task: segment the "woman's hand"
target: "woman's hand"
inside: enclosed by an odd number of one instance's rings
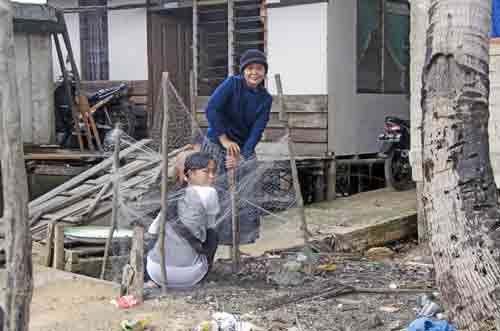
[[[240,156],[234,157],[228,154],[226,158],[226,160],[225,164],[227,169],[233,169],[237,166],[240,159]]]
[[[227,151],[227,155],[239,159],[240,153],[240,148],[238,144],[229,139],[226,135],[223,135],[219,137],[220,144],[221,143],[226,150]]]

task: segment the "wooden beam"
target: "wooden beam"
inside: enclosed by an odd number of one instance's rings
[[[20,115],[16,74],[16,66],[13,24],[13,12],[11,0],[0,0],[0,89],[1,93],[0,110],[0,162],[2,177],[2,186],[4,203],[2,223],[6,231],[5,249],[6,255],[6,272],[2,286],[4,293],[1,312],[5,314],[1,330],[28,330],[29,326],[30,306],[33,291],[32,258],[32,247],[29,227],[28,212],[28,185],[25,166]]]
[[[228,76],[234,75],[234,54],[235,56],[234,47],[235,42],[234,37],[235,36],[234,31],[234,4],[233,0],[227,0],[228,20],[228,37],[227,41],[228,53]]]
[[[193,0],[192,11],[192,33],[193,39],[192,44],[193,64],[194,82],[194,86],[195,96],[199,95],[198,94],[198,0]]]
[[[66,68],[58,35],[54,33],[53,37],[56,48],[57,55],[61,71],[63,75],[64,83],[65,95],[70,103],[71,111],[73,119],[74,125],[74,129],[77,136],[78,141],[80,149],[80,151],[84,151],[83,141],[80,130],[79,125],[79,117],[74,106],[74,99],[72,95],[71,88],[69,83],[69,79]]]
[[[139,303],[143,303],[144,298],[143,290],[144,288],[144,229],[142,226],[135,226],[133,231],[132,246],[130,256],[130,264],[134,271],[134,275],[132,283],[128,293],[134,296]]]
[[[65,224],[54,224],[54,231],[53,250],[54,254],[53,255],[53,266],[55,269],[64,270],[65,264],[64,240],[64,230]]]

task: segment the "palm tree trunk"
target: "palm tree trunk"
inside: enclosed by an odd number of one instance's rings
[[[4,329],[11,331],[21,331],[28,330],[30,306],[33,286],[32,279],[31,238],[28,221],[28,192],[20,125],[20,112],[16,87],[12,8],[9,0],[0,0],[0,154],[4,201],[4,210],[2,222],[6,230],[6,242],[5,246],[7,261],[7,278],[5,286],[6,292],[4,307],[5,312]]]
[[[487,323],[500,320],[500,216],[497,206],[497,193],[490,164],[488,138],[489,56],[489,34],[491,15],[491,1],[481,0],[431,0],[429,11],[429,27],[427,31],[427,51],[423,74],[422,106],[423,112],[422,144],[423,180],[422,202],[431,233],[431,247],[435,265],[437,284],[449,311],[451,320],[458,325],[460,330],[481,330]]]

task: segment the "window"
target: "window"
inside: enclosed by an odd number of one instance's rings
[[[407,93],[409,88],[409,2],[400,0],[357,0],[357,93],[383,93],[387,94],[398,93]]]
[[[80,35],[81,51],[82,79],[87,80],[109,80],[108,38],[107,12],[104,10],[94,10],[96,11],[83,12],[79,14],[80,18]],[[79,7],[92,6],[106,6],[108,0],[79,0]]]

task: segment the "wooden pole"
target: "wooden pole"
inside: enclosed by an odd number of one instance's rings
[[[197,135],[198,130],[198,126],[196,118],[197,110],[197,94],[195,88],[195,75],[193,70],[191,70],[190,73],[190,92],[191,114],[191,125],[192,141],[193,139],[193,142]]]
[[[228,172],[228,176],[230,193],[231,204],[232,220],[232,269],[233,273],[237,273],[239,271],[240,263],[240,252],[239,248],[240,238],[240,230],[239,213],[238,196],[236,188],[237,181],[236,178],[236,170],[231,168]]]
[[[298,172],[296,164],[293,140],[290,133],[290,129],[288,119],[284,105],[283,94],[283,90],[280,75],[276,73],[275,78],[277,91],[279,99],[279,109],[280,111],[279,116],[280,120],[284,123],[285,127],[286,136],[288,136],[288,148],[291,166],[293,181],[294,189],[296,193],[297,201],[297,205],[299,212],[300,217],[301,225],[300,229],[302,230],[304,242],[307,246],[309,239],[309,232],[307,226],[307,222],[305,212],[304,204],[298,176]]]
[[[133,232],[132,245],[130,255],[130,264],[126,266],[125,270],[129,270],[132,275],[131,279],[125,279],[127,276],[123,277],[126,283],[122,290],[122,295],[126,294],[134,296],[138,303],[142,303],[144,299],[144,227],[140,225],[135,225]],[[128,271],[124,271],[124,275],[126,275]]]
[[[162,274],[162,293],[166,295],[167,289],[167,280],[166,259],[165,231],[167,219],[168,201],[168,136],[169,114],[168,86],[169,76],[168,72],[164,72],[162,76],[163,119],[162,136],[162,170],[161,193],[161,208],[159,238],[160,243],[159,247],[161,259],[160,263]]]
[[[234,4],[233,0],[227,0],[228,20],[228,32],[227,30],[228,36],[228,75],[230,76],[234,74],[234,18]]]
[[[5,291],[5,297],[1,300],[5,314],[3,321],[2,329],[20,331],[28,330],[30,313],[30,305],[33,291],[32,268],[32,257],[31,253],[32,245],[29,227],[28,210],[28,187],[25,167],[19,104],[17,91],[16,66],[14,49],[13,14],[11,2],[7,0],[0,0],[0,157],[3,189],[4,205],[2,224],[6,230],[5,250],[6,254],[6,281],[2,286]]]
[[[120,144],[121,132],[119,123],[117,123],[115,133],[115,143],[113,157],[113,164],[114,174],[113,189],[112,212],[112,223],[109,232],[105,247],[101,273],[100,278],[104,279],[109,252],[114,232],[117,228],[119,208],[119,194],[120,178],[119,174],[120,150]]]
[[[198,96],[198,0],[193,0],[192,7],[192,38],[193,36],[192,45],[193,63],[194,85],[195,95]]]
[[[53,34],[53,38],[60,67],[63,77],[66,97],[70,103],[68,106],[72,108],[71,109],[74,125],[75,133],[76,133],[80,149],[82,152],[84,149],[83,141],[79,125],[79,117],[73,104],[73,99],[69,82],[69,78],[65,67],[64,60],[60,43],[59,38],[57,34]]]

